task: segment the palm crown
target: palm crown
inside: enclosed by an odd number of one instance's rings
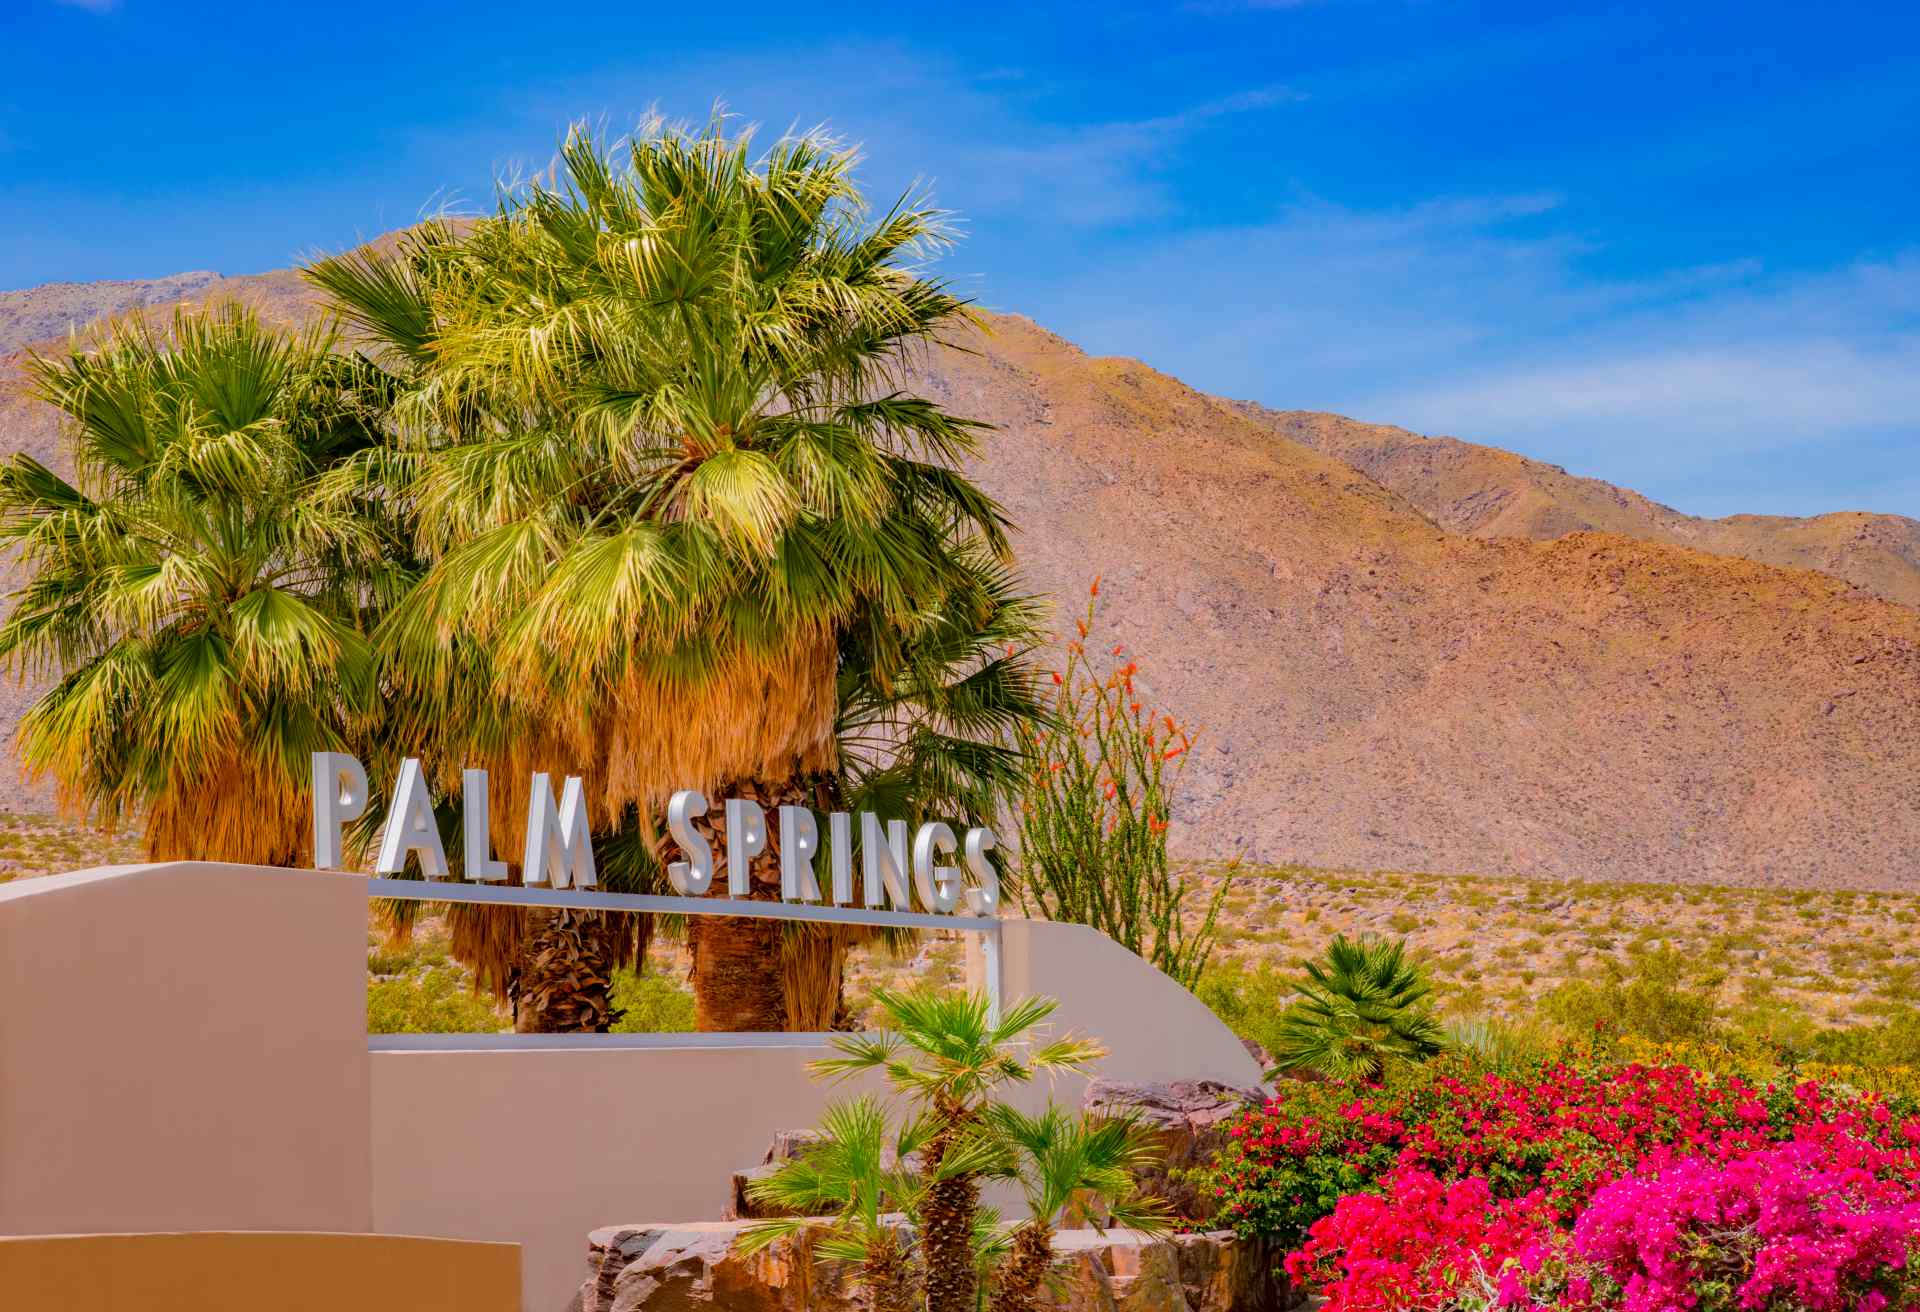
[[[25,721],[22,755],[108,821],[144,811],[149,855],[296,864],[308,840],[304,793],[310,752],[349,746],[380,781],[407,754],[432,763],[446,805],[467,766],[488,767],[496,849],[518,851],[532,772],[583,774],[610,885],[642,888],[661,868],[654,822],[674,789],[985,820],[1018,770],[1012,727],[1040,715],[1025,658],[1035,613],[1009,573],[1001,511],[956,469],[982,428],[906,391],[912,355],[967,319],[963,303],[916,266],[946,239],[944,215],[914,196],[877,217],[862,206],[851,152],[815,136],[782,142],[760,156],[716,127],[698,135],[653,128],[611,153],[576,130],[549,178],[509,191],[492,217],[422,226],[396,240],[309,267],[345,331],[286,338],[236,310],[178,316],[168,335],[124,325],[102,351],[36,366],[41,392],[73,422],[79,486],[22,457],[3,476],[0,523],[31,573],[0,640],[15,670],[64,676]],[[610,969],[644,947],[646,919],[454,912],[455,951],[503,994],[559,1000],[538,1027],[605,1026]],[[821,1028],[833,1021],[846,936],[703,918],[689,927],[703,1027]]]
[[[1036,1074],[1083,1070],[1105,1052],[1099,1044],[1073,1035],[1041,1040],[1036,1033],[1058,1005],[1049,998],[1022,998],[997,1018],[985,995],[877,989],[873,994],[887,1025],[877,1034],[836,1036],[839,1056],[812,1062],[813,1072],[835,1079],[878,1070],[894,1090],[916,1103],[932,1125],[921,1149],[923,1169],[931,1175],[919,1204],[929,1312],[972,1312],[978,1295],[977,1240],[982,1220],[978,1183],[983,1174],[1006,1172],[972,1165],[971,1159],[982,1141],[994,1142],[989,1117],[994,1092],[1005,1085],[1029,1083]],[[952,1171],[949,1157],[967,1156],[969,1169]]]
[[[1103,1211],[1107,1223],[1155,1236],[1171,1229],[1171,1216],[1163,1201],[1140,1195],[1136,1174],[1160,1155],[1152,1132],[1134,1116],[1097,1118],[1064,1112],[1052,1102],[1040,1113],[1032,1116],[1004,1102],[991,1105],[985,1116],[992,1140],[1004,1148],[996,1173],[1015,1180],[1029,1215],[1012,1233],[996,1276],[991,1312],[1031,1312],[1041,1306],[1047,1278],[1052,1272],[1052,1236],[1062,1215],[1098,1226]]]
[[[633,141],[617,165],[581,130],[564,143],[555,181],[529,185],[463,235],[428,228],[400,254],[336,257],[309,271],[404,378],[401,451],[372,454],[355,473],[399,494],[432,563],[380,634],[392,677],[430,705],[456,692],[512,703],[552,764],[592,762],[605,807],[658,811],[673,788],[788,777],[834,764],[840,639],[857,624],[876,671],[898,667],[917,621],[945,605],[989,609],[980,569],[1007,548],[999,508],[951,469],[974,445],[976,425],[890,387],[910,348],[960,320],[962,303],[909,265],[943,234],[938,211],[908,202],[873,222],[859,209],[850,153],[810,138],[779,144],[755,167],[746,139],[656,133]],[[482,689],[461,678],[484,647],[492,676]]]
[[[510,191],[497,214],[460,228],[428,224],[391,249],[324,259],[308,269],[392,380],[392,441],[329,474],[327,496],[379,502],[407,524],[424,562],[418,586],[386,617],[375,637],[404,718],[395,736],[438,762],[450,793],[462,764],[491,767],[494,830],[504,851],[517,850],[527,781],[536,769],[587,776],[596,831],[653,840],[653,823],[676,788],[736,789],[765,801],[878,805],[897,814],[935,807],[983,818],[1017,771],[1011,725],[1039,714],[1023,655],[1034,615],[1005,568],[1006,530],[997,506],[955,470],[981,428],[903,390],[913,353],[965,321],[964,304],[914,266],[946,239],[943,214],[911,196],[877,219],[862,207],[851,152],[815,136],[782,142],[758,158],[716,127],[696,136],[654,128],[611,153],[576,129],[549,179]],[[821,1028],[831,1023],[846,936],[702,922],[689,926],[703,1026]],[[511,947],[491,921],[474,933],[455,940]]]
[[[210,315],[177,314],[164,334],[130,320],[112,328],[100,348],[35,360],[30,367],[38,394],[69,417],[77,475],[73,483],[19,454],[0,471],[0,535],[17,547],[29,576],[0,635],[0,654],[20,673],[56,673],[61,681],[26,714],[19,734],[28,768],[55,774],[65,800],[109,824],[140,814],[150,857],[208,856],[267,864],[298,864],[305,849],[308,754],[342,746],[374,665],[361,616],[400,584],[385,560],[390,541],[362,503],[316,506],[305,497],[317,475],[377,442],[378,382],[317,332],[290,339],[231,306]]]
[[[830,1217],[831,1227],[814,1248],[819,1259],[854,1263],[876,1312],[910,1312],[917,1295],[915,1272],[924,1257],[916,1240],[930,1196],[939,1186],[992,1169],[1003,1155],[1001,1146],[985,1136],[973,1136],[929,1166],[920,1159],[938,1127],[932,1116],[912,1116],[895,1132],[883,1104],[868,1095],[829,1104],[813,1142],[797,1157],[749,1187],[754,1199],[802,1215],[765,1222],[749,1229],[744,1238],[749,1252],[808,1229],[811,1218]],[[976,1251],[991,1256],[1000,1246],[990,1212],[979,1219],[974,1237]]]

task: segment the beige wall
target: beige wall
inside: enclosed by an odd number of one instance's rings
[[[527,1307],[533,1312],[558,1312],[584,1276],[586,1234],[597,1226],[642,1221],[719,1218],[732,1171],[758,1163],[777,1129],[805,1127],[816,1120],[827,1093],[806,1074],[805,1062],[828,1053],[822,1045],[768,1049],[614,1048],[551,1051],[377,1052],[373,1054],[373,1221],[375,1230],[519,1241],[523,1246]]]
[[[0,1237],[0,1306],[11,1312],[320,1312],[515,1312],[520,1303],[519,1250],[512,1245],[359,1234],[201,1232],[192,1234],[79,1235],[39,1238]]]
[[[813,1124],[829,1092],[806,1077],[805,1063],[826,1050],[803,1039],[754,1048],[618,1047],[588,1038],[567,1049],[517,1050],[479,1035],[463,1050],[368,1050],[365,1032],[365,885],[357,876],[187,863],[87,872],[0,887],[0,1234],[168,1230],[351,1230],[519,1242],[528,1312],[559,1312],[581,1280],[587,1231],[610,1223],[717,1218],[731,1171],[757,1162],[775,1130]],[[1119,1079],[1213,1078],[1249,1085],[1260,1071],[1235,1038],[1194,998],[1104,936],[1078,926],[1006,921],[1001,929],[1005,995],[1039,992],[1061,999],[1054,1027],[1097,1036],[1111,1048],[1101,1072]],[[1029,1095],[1079,1102],[1079,1080]]]
[[[203,1229],[365,1230],[371,1218],[364,967],[365,882],[351,875],[183,863],[90,871],[0,884],[0,1234]]]

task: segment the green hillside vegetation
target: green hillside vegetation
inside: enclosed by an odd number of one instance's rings
[[[1469,876],[1238,867],[1220,915],[1222,945],[1196,991],[1233,1030],[1271,1051],[1304,968],[1336,934],[1404,939],[1432,983],[1435,1012],[1448,1025],[1486,1021],[1508,1036],[1539,1043],[1590,1035],[1598,1027],[1631,1042],[1872,1067],[1920,1066],[1920,954],[1910,928],[1920,921],[1920,898],[1911,895],[1556,882]],[[507,1016],[478,1000],[455,1006],[470,976],[445,954],[444,928],[428,923],[399,957],[377,944],[369,949],[370,1029],[505,1029]],[[873,989],[929,981],[956,987],[964,983],[964,942],[958,935],[924,939],[901,957],[876,946],[856,951],[848,967],[849,1010],[857,1022],[869,1020]],[[683,952],[662,943],[646,976],[623,972],[615,998],[627,1011],[618,1032],[665,1032],[692,1028]],[[1219,873],[1195,867],[1203,886]]]
[[[0,814],[0,882],[140,860],[137,836],[130,833],[104,834],[93,829],[75,825],[57,816],[35,813]]]
[[[1278,1041],[1281,1017],[1306,966],[1336,934],[1403,939],[1432,982],[1436,1013],[1448,1023],[1490,1021],[1508,1035],[1543,1043],[1598,1034],[1640,1045],[1881,1068],[1920,1067],[1920,938],[1920,896],[1882,892],[1790,891],[1614,882],[1580,882],[1406,873],[1240,868],[1222,908],[1221,948],[1197,992],[1242,1036],[1270,1049]],[[1199,869],[1202,881],[1225,873]]]

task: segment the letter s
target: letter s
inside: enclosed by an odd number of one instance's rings
[[[964,862],[976,885],[965,890],[965,899],[969,913],[976,916],[998,916],[1000,906],[1000,883],[997,871],[986,854],[997,847],[997,838],[989,828],[978,827],[967,830],[964,841]]]
[[[675,862],[666,867],[669,881],[677,892],[688,897],[705,895],[711,886],[714,869],[713,851],[705,838],[694,826],[692,820],[707,815],[708,803],[698,790],[679,790],[672,796],[668,809],[668,826],[670,835],[690,860]]]

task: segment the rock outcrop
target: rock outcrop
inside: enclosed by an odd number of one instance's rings
[[[1206,1164],[1227,1141],[1230,1124],[1247,1108],[1258,1105],[1266,1096],[1262,1089],[1237,1087],[1210,1080],[1180,1081],[1162,1084],[1122,1082],[1096,1079],[1089,1085],[1082,1105],[1088,1113],[1105,1116],[1133,1114],[1154,1131],[1159,1151],[1155,1165],[1138,1176],[1144,1192],[1165,1199],[1179,1216],[1199,1226],[1213,1220],[1217,1206],[1186,1173]]]
[[[776,1207],[752,1199],[748,1191],[752,1183],[776,1171],[782,1163],[796,1158],[817,1137],[814,1132],[806,1130],[784,1130],[778,1132],[760,1164],[736,1171],[730,1180],[729,1199],[723,1215],[728,1220],[769,1218],[794,1215]]]
[[[734,1312],[852,1312],[858,1305],[842,1264],[817,1262],[814,1245],[823,1228],[810,1228],[752,1253],[741,1251],[740,1236],[755,1222],[739,1220],[608,1227],[589,1236],[589,1278],[581,1289],[580,1312],[690,1312],[704,1307]]]
[[[843,1263],[817,1261],[816,1245],[825,1225],[812,1226],[753,1253],[742,1252],[739,1238],[754,1222],[736,1221],[618,1226],[595,1230],[589,1238],[589,1276],[576,1303],[576,1312],[856,1312],[864,1307]],[[1066,1312],[1277,1312],[1288,1305],[1287,1289],[1272,1252],[1222,1231],[1149,1239],[1132,1232],[1077,1230],[1055,1236],[1050,1306]]]

